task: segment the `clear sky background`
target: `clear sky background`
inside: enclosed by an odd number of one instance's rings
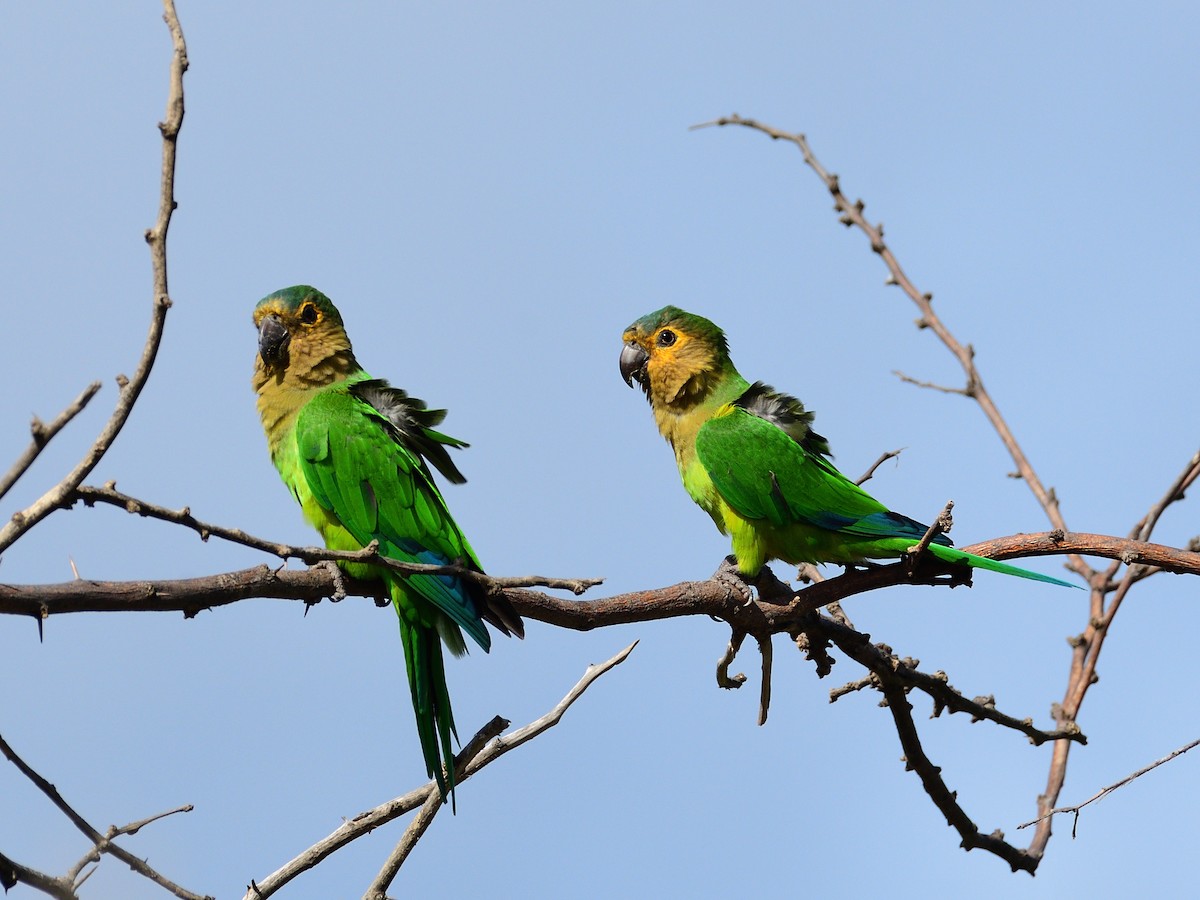
[[[974,343],[985,381],[1074,529],[1125,535],[1196,451],[1199,21],[1192,5],[868,3],[179,3],[191,58],[170,247],[171,310],[159,362],[129,425],[90,481],[297,545],[316,541],[267,457],[249,383],[256,343],[249,315],[258,298],[284,285],[313,283],[339,304],[363,365],[450,412],[446,429],[473,445],[457,458],[470,484],[446,489],[448,504],[493,573],[605,576],[596,596],[707,577],[729,546],[686,496],[641,395],[623,386],[616,367],[624,325],[671,302],[725,326],[740,370],[802,397],[848,473],[859,474],[885,449],[906,448],[870,485],[892,507],[926,521],[953,497],[959,544],[1048,526],[995,436],[971,402],[902,385],[891,372],[961,384],[956,367],[857,233],[838,225],[827,193],[793,148],[742,129],[687,129],[731,111],[807,134],[817,155],[885,227],[893,250],[960,339]],[[828,690],[863,674],[845,659],[825,681],[779,638],[770,723],[757,728],[758,653],[743,651],[747,690],[719,692],[712,675],[729,630],[698,618],[579,634],[530,623],[527,638],[451,664],[449,679],[463,736],[497,713],[521,724],[546,712],[585,670],[638,637],[642,644],[553,730],[460,789],[457,816],[440,815],[393,888],[401,896],[604,897],[1180,895],[1196,888],[1192,847],[1199,757],[1184,756],[1084,812],[1075,841],[1063,820],[1034,880],[959,842],[903,765],[890,717],[867,692],[829,705]],[[40,644],[32,621],[0,620],[0,733],[101,828],[191,802],[196,810],[149,827],[124,845],[190,889],[232,898],[351,816],[419,784],[422,773],[393,613],[361,599],[316,606],[257,599],[186,620],[175,614],[57,616]],[[133,371],[150,318],[150,264],[142,233],[154,221],[170,41],[155,3],[6,4],[0,14],[0,282],[3,286],[0,470],[27,444],[30,414],[51,418],[93,378],[106,387],[4,502],[2,516],[31,501],[75,464],[113,407],[115,374]],[[1086,625],[1085,594],[983,574],[973,590],[894,589],[847,603],[856,625],[960,687],[1044,726],[1067,681],[1068,638]],[[1063,802],[1074,802],[1198,736],[1192,637],[1199,624],[1196,580],[1161,575],[1137,589],[1118,618],[1080,722],[1091,743],[1074,751]],[[270,562],[257,554],[109,508],[56,513],[3,556],[0,579],[26,583],[103,579],[198,576]],[[979,826],[1024,842],[1050,757],[1017,735],[952,716],[928,722],[916,701],[926,748]],[[84,839],[7,763],[0,766],[0,850],[56,874],[86,851]],[[280,896],[359,897],[404,826],[398,822],[343,850]],[[84,890],[89,899],[166,897],[109,857]],[[1199,531],[1197,498],[1169,510],[1156,538],[1180,547]]]

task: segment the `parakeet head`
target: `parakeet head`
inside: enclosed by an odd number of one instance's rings
[[[637,320],[627,328],[623,336],[624,345],[620,357],[620,372],[631,388],[635,379],[640,384],[653,407],[694,402],[706,396],[711,386],[732,368],[725,334],[711,321],[673,306],[668,306]]]
[[[298,285],[277,291],[260,300],[254,309],[253,320],[259,336],[255,375],[256,388],[269,381],[300,387],[311,387],[329,383],[343,377],[358,368],[340,314],[328,297],[308,285]]]

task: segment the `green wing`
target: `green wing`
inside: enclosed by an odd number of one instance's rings
[[[927,528],[914,520],[892,512],[844,476],[827,459],[809,451],[778,426],[738,406],[730,404],[697,430],[696,454],[720,494],[737,513],[748,519],[764,519],[779,528],[796,523],[857,537],[921,537]],[[939,535],[938,543],[949,544],[949,539]]]
[[[297,417],[296,434],[300,469],[315,500],[336,518],[362,546],[377,539],[381,555],[408,562],[444,565],[461,559],[478,568],[480,563],[451,515],[422,458],[399,442],[401,436],[375,407],[352,394],[348,386],[340,385],[317,394]],[[491,640],[464,580],[458,576],[405,575],[404,583],[447,615],[486,650]]]

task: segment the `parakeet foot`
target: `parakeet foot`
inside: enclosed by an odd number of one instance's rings
[[[331,602],[339,602],[347,597],[343,571],[333,560],[323,560],[314,564],[311,568],[318,569],[323,569],[329,573],[333,582],[333,590],[330,595]]]
[[[731,555],[726,557],[711,578],[723,584],[737,597],[743,599],[742,606],[748,606],[754,601],[756,593],[760,601],[771,603],[785,604],[791,601],[795,593],[791,586],[780,580],[768,566],[763,566],[755,576],[747,576],[739,570],[735,557]]]
[[[740,600],[742,606],[748,606],[754,601],[753,580],[749,579],[738,571],[736,559],[732,554],[725,557],[711,577],[715,581],[724,585],[732,595]]]
[[[770,567],[765,565],[753,579],[747,579],[756,589],[760,601],[775,604],[784,605],[791,602],[797,593],[792,586],[778,578]]]

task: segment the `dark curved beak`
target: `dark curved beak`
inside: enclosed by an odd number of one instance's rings
[[[259,324],[259,352],[264,364],[268,367],[281,361],[286,355],[288,345],[290,341],[290,334],[278,315],[272,313],[264,317]]]
[[[645,388],[647,381],[647,375],[646,366],[650,356],[639,346],[631,342],[625,344],[620,355],[620,370],[622,377],[628,386],[633,388],[633,380],[637,380]]]

